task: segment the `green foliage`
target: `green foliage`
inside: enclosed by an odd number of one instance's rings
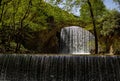
[[[110,11],[110,13],[106,15],[106,16],[103,21],[103,29],[101,30],[101,34],[105,35],[103,36],[108,36],[112,34],[116,34],[116,35],[120,32],[116,31],[119,30],[120,26],[119,21],[120,23],[120,13],[118,11],[114,10]]]
[[[68,22],[69,19],[69,21],[76,20],[77,18],[65,11],[64,11],[57,7],[52,6],[44,1],[44,0],[9,0],[4,0],[0,1],[0,50],[3,50],[0,52],[5,52],[11,50],[11,49],[15,52],[19,52],[21,48],[25,48],[23,46],[27,45],[27,42],[31,42],[32,41],[34,42],[34,40],[39,40],[39,38],[38,36],[38,38],[33,34],[36,32],[38,32],[46,30],[49,31],[46,34],[47,35],[48,33],[48,35],[44,40],[41,38],[40,40],[42,41],[49,41],[51,37],[55,34],[57,30],[58,24],[61,24],[61,21]],[[53,33],[52,32],[49,37],[50,29],[53,30],[55,27],[55,31],[52,31]],[[37,46],[42,49],[43,47],[42,43]],[[34,43],[30,43],[33,44],[35,44]],[[33,46],[35,45],[30,45]],[[38,34],[40,34],[39,32]],[[38,42],[40,41],[36,41]],[[28,46],[27,48],[29,48]],[[35,48],[34,46],[33,48]],[[43,43],[44,45],[44,42]]]
[[[98,25],[99,33],[99,41],[101,46],[105,48],[103,49],[107,52],[111,51],[110,50],[110,46],[112,46],[114,49],[114,51],[118,50],[119,46],[118,42],[119,44],[120,42],[119,43],[120,36],[119,38],[120,32],[119,34],[120,28],[120,12],[119,12],[115,10],[109,10],[106,15],[105,13],[102,19],[101,17],[101,20]]]
[[[120,6],[120,0],[112,0],[115,2],[119,4]]]
[[[105,6],[102,0],[90,0],[93,12],[94,16],[94,17],[96,21],[102,17],[105,11],[106,11]],[[85,3],[81,5],[80,14],[80,19],[86,22],[91,22],[91,18],[89,9],[90,9],[88,4],[87,3],[86,1]]]

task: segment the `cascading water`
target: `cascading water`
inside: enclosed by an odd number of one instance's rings
[[[94,42],[94,36],[88,31],[80,27],[76,26],[71,26],[69,27],[62,28],[61,33],[60,48],[60,53],[71,54],[90,54],[90,51],[95,47],[93,46],[89,43]]]
[[[67,55],[65,56],[61,55],[57,56],[57,55],[52,56],[42,55],[6,55],[2,54],[4,55],[0,55],[0,81],[120,81],[120,56],[85,56],[81,56],[75,55],[77,56]]]

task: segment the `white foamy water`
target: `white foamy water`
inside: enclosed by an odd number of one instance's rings
[[[60,53],[71,54],[90,54],[90,51],[95,47],[93,46],[92,46],[91,42],[94,41],[94,36],[88,31],[80,27],[76,26],[69,26],[71,27],[66,27],[61,29],[61,33],[60,48]]]

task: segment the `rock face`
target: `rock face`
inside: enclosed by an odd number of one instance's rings
[[[93,48],[92,43],[90,43],[94,41],[94,36],[88,31],[80,27],[76,26],[69,26],[71,27],[66,27],[61,29],[61,33],[60,46],[60,53],[71,54],[90,54],[90,52]]]

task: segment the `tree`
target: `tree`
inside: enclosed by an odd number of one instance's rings
[[[103,34],[103,40],[102,41],[104,44],[106,48],[106,52],[108,53],[109,51],[110,54],[114,54],[112,53],[115,52],[115,49],[119,50],[118,49],[119,44],[118,44],[120,37],[119,38],[120,32],[119,34],[120,28],[120,12],[116,11],[117,10],[113,10],[108,12],[110,13],[105,16],[104,17],[104,18],[101,23],[102,23],[101,32],[100,30],[101,34],[102,36]],[[104,39],[105,41],[106,42],[103,41]]]
[[[27,28],[26,27],[34,30],[38,30],[39,27],[39,30],[43,28],[44,27],[42,23],[44,23],[45,26],[44,20],[45,22],[45,18],[43,14],[40,14],[40,10],[39,13],[37,13],[39,8],[40,8],[42,7],[38,7],[41,3],[42,2],[38,0],[35,2],[32,0],[8,0],[4,1],[2,0],[1,2],[0,9],[1,7],[0,12],[0,27],[1,33],[0,37],[1,39],[0,43],[2,47],[3,45],[2,50],[4,47],[6,51],[8,49],[6,48],[11,48],[11,43],[15,41],[16,45],[15,50],[15,52],[18,52],[20,50],[22,41],[25,39],[25,35],[30,33],[28,32],[30,31],[23,31]],[[42,24],[43,27],[39,26]],[[40,19],[42,20],[37,20]]]
[[[119,4],[120,6],[120,0],[112,0],[115,2]]]
[[[95,20],[93,10],[91,4],[92,3],[88,0],[87,0],[88,6],[89,4],[91,18],[92,20],[93,25],[93,29],[95,37],[95,54],[98,54],[98,39],[97,35],[96,28]]]
[[[88,23],[87,26],[85,26],[89,28],[85,28],[90,30],[91,31],[92,29],[95,36],[95,52],[97,55],[98,51],[98,31],[99,33],[98,28],[96,24],[99,22],[99,18],[100,20],[102,16],[104,16],[105,11],[106,13],[105,5],[104,5],[102,0],[87,0],[87,3],[82,5],[80,10],[81,14],[80,18],[82,18],[80,19]],[[91,24],[88,24],[91,23],[91,20],[93,24],[93,28],[91,28]]]
[[[12,2],[12,0],[8,0],[4,1],[2,0],[0,3],[0,32],[1,30],[0,34],[2,34],[0,36],[1,40],[0,45],[2,45],[2,50],[5,52],[6,49],[9,49],[11,37],[11,29],[10,31],[11,28],[12,27],[7,24],[10,22],[9,19],[9,15],[7,13],[8,7],[6,7],[8,4]],[[7,17],[8,18],[5,17],[6,15]],[[6,21],[7,22],[4,21],[5,19]]]

